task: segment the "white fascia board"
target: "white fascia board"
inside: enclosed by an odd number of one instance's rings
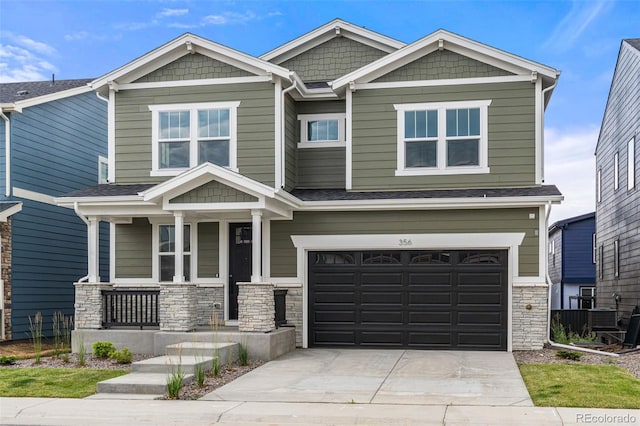
[[[86,85],[75,88],[53,93],[20,101],[15,102],[14,106],[14,110],[18,112],[22,112],[22,109],[70,97],[94,91],[90,85]]]
[[[458,52],[490,64],[494,64],[501,68],[507,67],[511,71],[527,70],[531,72],[535,72],[555,80],[559,74],[557,70],[477,42],[443,30],[439,30],[401,49],[333,81],[332,88],[336,90],[354,81],[362,80],[367,83],[367,77],[371,75],[382,75],[404,64],[434,51],[439,48],[439,42],[442,41],[445,49]]]
[[[22,202],[18,202],[17,204],[1,212],[0,213],[0,222],[4,222],[3,223],[7,222],[8,217],[9,217],[21,211],[22,209]]]
[[[487,84],[504,83],[530,81],[532,76],[526,75],[515,75],[511,76],[503,76],[487,77],[467,78],[432,80],[415,80],[409,81],[387,82],[359,83],[355,83],[355,90],[370,89],[387,89],[394,88],[450,86],[464,85],[481,84]]]
[[[267,206],[265,206],[264,198],[254,202],[236,202],[204,203],[169,203],[167,199],[163,200],[163,210],[168,212],[173,211],[196,211],[200,212],[213,211],[245,211],[253,209],[263,209]]]
[[[551,197],[519,197],[469,198],[427,199],[423,198],[407,199],[350,200],[326,201],[300,201],[300,210],[311,211],[354,210],[394,210],[431,209],[456,209],[525,207],[537,207],[549,203],[558,204],[564,199],[561,195]]]
[[[191,80],[163,81],[158,82],[138,83],[128,83],[116,85],[119,90],[134,90],[139,89],[144,90],[149,89],[173,87],[186,87],[212,85],[240,84],[247,83],[272,82],[272,77],[268,75],[258,75],[256,76],[221,78]]]
[[[277,63],[281,63],[335,37],[337,30],[343,36],[386,52],[390,53],[405,46],[405,43],[372,31],[365,28],[354,25],[340,19],[335,19],[328,23],[280,46],[260,56],[260,59]]]
[[[287,69],[222,45],[189,33],[187,33],[111,72],[95,80],[91,84],[95,89],[100,88],[112,81],[123,79],[120,83],[132,82],[136,78],[130,79],[126,78],[130,75],[137,76],[147,74],[153,69],[178,58],[196,51],[207,56],[222,60],[229,60],[237,64],[244,64],[243,68],[248,67],[266,73],[270,73],[287,79],[289,73]]]

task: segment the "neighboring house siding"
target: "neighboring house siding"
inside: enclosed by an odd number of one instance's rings
[[[98,156],[107,156],[107,122],[106,103],[96,97],[94,93],[86,93],[25,108],[21,114],[11,114],[11,179],[13,191],[20,189],[31,191],[53,198],[98,183]],[[74,294],[73,283],[87,274],[86,226],[73,210],[13,196],[12,200],[23,201],[23,209],[13,217],[12,314],[14,339],[26,337],[30,317],[41,311],[44,320],[43,333],[50,336],[53,311],[60,311],[67,315],[73,314]],[[102,224],[100,238],[100,259],[102,280],[109,280],[109,233]]]
[[[563,235],[561,230],[558,230],[549,236],[549,243],[554,245],[554,253],[552,253],[550,247],[548,250],[548,267],[549,277],[554,284],[560,283],[562,279],[562,264],[563,260],[562,245],[562,237]]]
[[[529,214],[538,214],[538,209],[497,209],[493,210],[450,210],[428,211],[382,211],[360,212],[295,212],[293,221],[271,221],[271,277],[295,277],[297,272],[296,263],[296,252],[291,239],[291,235],[373,234],[385,233],[407,234],[412,233],[466,233],[525,232],[526,236],[519,250],[519,270],[521,276],[538,276],[538,264],[539,240],[535,233],[538,229],[538,220],[529,219]]]
[[[215,222],[198,223],[198,278],[218,278],[219,274],[219,224]]]
[[[449,79],[463,78],[484,77],[513,75],[508,72],[484,63],[450,51],[444,50],[434,52],[395,70],[373,81],[376,82],[407,81],[418,80]]]
[[[352,138],[353,152],[352,169],[354,190],[404,189],[421,188],[461,188],[529,186],[535,185],[535,85],[528,82],[470,85],[363,90],[356,91],[353,95],[353,134]],[[492,100],[488,110],[488,163],[491,173],[483,174],[430,176],[395,176],[397,161],[397,112],[392,105],[400,103],[443,102],[467,100]]]
[[[298,183],[297,187],[305,189],[310,188],[322,189],[345,188],[345,148],[307,148],[298,150]]]
[[[269,83],[237,84],[165,88],[116,92],[116,182],[122,183],[162,182],[168,178],[153,178],[149,176],[151,170],[152,134],[151,114],[148,105],[159,104],[241,101],[237,114],[238,167],[241,174],[270,186],[274,186],[274,170],[275,110],[274,85]]]
[[[593,218],[590,220],[586,220],[569,224],[563,232],[563,281],[571,283],[590,284],[595,283],[595,266],[593,262],[592,242],[595,229],[595,223]]]
[[[253,196],[222,184],[216,181],[212,181],[210,182],[176,197],[170,200],[170,203],[194,203],[247,202],[253,202],[257,201],[257,198]]]
[[[297,119],[298,112],[297,109],[299,105],[288,94],[284,100],[285,112],[285,129],[285,180],[284,185],[286,190],[290,191],[296,186],[298,178],[297,163],[297,144],[299,141],[299,131],[300,123]]]
[[[639,158],[640,150],[640,52],[623,42],[617,64],[602,125],[596,153],[596,170],[601,170],[602,176],[601,202],[596,204],[597,247],[604,246],[603,272],[599,271],[600,259],[597,260],[597,306],[615,308],[616,304],[612,296],[615,292],[621,297],[618,304],[619,314],[626,322],[635,306],[640,305],[640,239],[637,232],[640,227],[640,217],[637,212],[640,201]],[[634,189],[628,190],[628,170],[627,143],[635,136],[635,153],[636,183]],[[614,277],[614,242],[617,238],[620,242],[620,277]],[[619,189],[614,191],[613,161],[616,151],[619,155]]]
[[[346,74],[372,62],[386,55],[386,53],[345,37],[338,37],[330,40],[280,64],[286,68],[297,72],[303,81],[329,81]]]
[[[254,75],[249,72],[232,66],[222,62],[197,53],[192,55],[188,54],[177,60],[154,71],[135,81],[137,83],[148,82],[171,81],[217,78],[243,77]]]
[[[126,225],[116,225],[115,240],[116,247],[115,270],[116,278],[152,278],[152,227],[146,219],[142,218],[134,218],[132,224]]]

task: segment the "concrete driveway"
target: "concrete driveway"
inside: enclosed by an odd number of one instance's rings
[[[510,353],[500,352],[338,349],[298,349],[260,367],[207,395],[202,399],[211,400],[261,402],[313,402],[387,404],[469,405],[514,406],[533,406],[514,359]]]

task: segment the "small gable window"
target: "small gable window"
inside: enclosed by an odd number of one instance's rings
[[[107,184],[108,182],[108,161],[107,157],[99,156],[98,161],[98,183],[101,184]]]
[[[335,113],[333,114],[308,114],[298,115],[301,124],[300,131],[300,142],[297,147],[304,148],[335,147],[345,147],[345,122],[346,114]]]
[[[237,171],[236,140],[236,121],[239,102],[224,102],[218,103],[152,105],[148,107],[152,112],[152,133],[153,145],[152,175],[164,176],[178,174],[184,170],[207,162],[232,169]]]
[[[398,131],[397,176],[449,174],[489,173],[488,160],[487,122],[489,101],[471,101],[467,102],[409,104],[396,104]]]

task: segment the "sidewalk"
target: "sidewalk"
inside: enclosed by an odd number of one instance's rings
[[[587,424],[610,425],[640,425],[640,410],[555,408],[551,407],[410,405],[394,404],[351,404],[207,401],[119,400],[24,398],[0,398],[0,425],[90,425],[94,426],[135,425],[198,425],[231,424],[256,425],[260,424],[279,425],[487,425],[580,425]]]

